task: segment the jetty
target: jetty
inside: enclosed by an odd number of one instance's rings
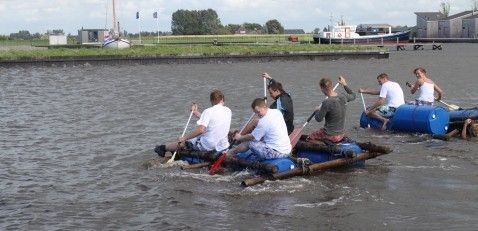
[[[390,50],[395,49],[396,51],[411,50],[415,50],[413,51],[420,50],[424,50],[425,48],[433,50],[442,50],[443,48],[442,44],[440,43],[395,43],[391,44],[379,44],[375,46],[382,48],[387,48]]]

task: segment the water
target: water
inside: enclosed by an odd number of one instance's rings
[[[384,71],[401,84],[415,79],[411,71],[419,65],[424,67],[445,92],[444,101],[465,107],[475,107],[478,99],[476,79],[478,54],[478,44],[445,44],[443,51],[410,51],[392,52],[389,60],[356,60],[251,63],[234,63],[191,65],[153,65],[16,68],[0,69],[1,102],[0,107],[0,230],[63,230],[75,229],[98,230],[140,230],[144,229],[177,230],[244,230],[249,229],[272,230],[315,230],[319,229],[354,230],[384,229],[389,230],[431,230],[435,229],[478,230],[478,146],[476,140],[468,142],[457,139],[450,142],[430,140],[429,136],[372,132],[357,127],[362,107],[360,97],[349,104],[347,122],[348,136],[359,141],[368,141],[393,147],[393,153],[366,162],[365,167],[326,172],[309,177],[298,177],[242,189],[239,182],[251,176],[246,172],[209,176],[205,169],[182,171],[178,167],[166,168],[156,165],[146,168],[157,159],[151,149],[157,144],[174,139],[180,134],[187,119],[191,102],[199,103],[201,110],[208,106],[209,92],[215,88],[225,91],[227,103],[233,112],[233,128],[240,128],[251,115],[250,102],[263,94],[261,73],[265,71],[281,82],[294,98],[296,126],[300,126],[324,97],[318,90],[319,77],[344,75],[353,89],[361,87],[378,88],[375,76]],[[322,125],[312,121],[306,128],[308,133]],[[365,95],[366,103],[371,104],[377,98]],[[406,91],[406,99],[411,100],[412,96]]]

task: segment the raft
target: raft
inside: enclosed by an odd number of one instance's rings
[[[450,119],[450,112],[443,108],[438,106],[420,106],[408,104],[405,104],[398,107],[393,117],[389,118],[389,122],[387,124],[387,130],[409,133],[421,133],[435,135],[442,135],[447,132]],[[382,122],[376,119],[369,117],[363,112],[360,118],[360,127],[365,128],[371,127],[372,128],[381,129],[382,125]]]
[[[291,157],[262,160],[257,155],[250,151],[237,154],[235,158],[225,158],[224,166],[228,167],[235,171],[239,171],[245,169],[251,169],[255,170],[258,175],[266,174],[276,174],[290,171],[298,167],[303,167],[304,164],[316,164],[341,159],[349,159],[358,157],[367,151],[386,153],[392,152],[388,148],[368,143],[345,142],[334,144],[313,143],[299,140]],[[213,163],[221,153],[215,152],[185,151],[178,151],[179,159],[186,161],[192,165],[206,162]],[[366,160],[359,160],[348,164],[354,166],[363,166]]]

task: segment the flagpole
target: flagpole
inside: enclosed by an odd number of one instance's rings
[[[159,44],[159,16],[157,12],[156,14],[157,18],[156,16],[157,26],[157,37],[158,35],[157,39],[157,43]]]
[[[141,37],[141,21],[139,13],[139,11],[137,11],[138,26],[139,28],[139,44],[142,44]]]

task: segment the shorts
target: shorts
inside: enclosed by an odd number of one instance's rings
[[[210,151],[203,147],[201,141],[200,143],[200,138],[196,137],[186,141],[186,148],[187,150],[204,151]]]
[[[329,141],[335,143],[337,143],[343,140],[345,135],[344,134],[334,135],[329,135],[326,133],[324,128],[321,128],[321,129],[312,133],[307,137],[307,141]]]
[[[418,106],[433,106],[433,102],[430,102],[416,99],[414,104]]]
[[[381,116],[386,117],[392,117],[394,114],[396,110],[396,108],[394,107],[386,106],[382,106],[378,108],[377,111]]]
[[[260,141],[250,141],[248,145],[248,146],[252,152],[260,157],[260,158],[265,159],[269,159],[284,158],[289,156],[289,154],[284,154],[277,151],[267,146],[264,142]]]

